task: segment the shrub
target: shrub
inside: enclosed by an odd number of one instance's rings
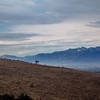
[[[18,95],[18,98],[14,99],[16,98],[12,95],[4,94],[5,95],[0,95],[0,100],[31,100],[33,99],[29,97],[29,96],[22,93],[19,97]]]

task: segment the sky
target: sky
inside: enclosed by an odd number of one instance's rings
[[[49,53],[51,52],[65,50],[69,48],[87,47],[91,47],[100,46],[100,0],[0,0],[0,55],[6,55],[6,54],[10,55],[25,56],[30,55],[34,55],[40,53]]]

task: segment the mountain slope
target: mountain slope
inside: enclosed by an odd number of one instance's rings
[[[27,94],[36,100],[40,100],[40,98],[43,100],[100,100],[100,76],[99,74],[91,73],[80,71],[70,69],[66,68],[62,68],[49,66],[38,65],[26,63],[25,62],[15,61],[0,59],[0,94],[4,94],[7,93],[11,94],[18,95],[23,92]]]

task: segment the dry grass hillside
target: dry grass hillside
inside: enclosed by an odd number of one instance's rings
[[[19,94],[24,93],[28,95],[34,99],[35,100],[40,100],[41,97],[41,100],[100,100],[100,75],[95,73],[91,73],[80,71],[75,70],[71,69],[63,68],[48,66],[38,65],[26,63],[25,62],[15,61],[0,59],[0,94],[13,94],[16,96],[21,95]]]

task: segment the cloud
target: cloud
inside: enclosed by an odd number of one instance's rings
[[[71,41],[76,40],[92,40],[96,39],[99,40],[100,38],[100,33],[99,35],[100,29],[89,27],[87,27],[87,24],[90,22],[83,20],[77,20],[75,21],[71,21],[67,22],[67,21],[62,23],[56,24],[39,25],[24,25],[12,27],[12,32],[18,32],[16,33],[20,32],[25,33],[23,32],[28,33],[28,32],[31,33],[40,33],[42,35],[47,35],[47,36],[47,37],[44,37],[40,38],[42,37],[35,38],[36,41],[40,41],[42,40],[46,41],[51,40],[63,40],[61,39],[65,40],[66,39],[68,41],[73,40]],[[48,35],[50,35],[49,38]]]
[[[95,21],[97,22],[90,22],[87,26],[98,28],[100,28],[100,21]]]
[[[67,20],[82,18],[83,19],[95,18],[95,16],[100,16],[100,1],[98,0],[85,0],[87,1],[79,0],[47,0],[38,0],[40,1],[34,0],[8,0],[1,0],[0,3],[0,23],[3,24],[50,24],[62,22],[62,21]]]
[[[52,53],[50,52],[65,50],[69,48],[75,48],[84,46],[89,47],[98,46],[96,45],[100,44],[100,43],[99,39],[98,41],[83,41],[85,42],[79,41],[74,41],[70,42],[72,41],[69,42],[65,40],[57,40],[53,41],[47,41],[33,42],[21,44],[10,44],[6,45],[8,44],[4,45],[2,45],[4,44],[0,45],[0,55],[2,55],[7,54],[20,56],[33,55],[40,53]]]
[[[9,54],[20,55],[18,56],[30,55],[45,52],[51,52],[55,51],[64,50],[70,48],[74,48],[84,46],[89,47],[93,46],[97,46],[100,45],[100,33],[99,35],[100,30],[99,28],[95,28],[89,27],[87,26],[88,22],[84,20],[80,21],[81,20],[77,20],[75,21],[71,21],[67,22],[67,21],[62,23],[56,24],[37,25],[27,25],[15,26],[11,27],[12,34],[13,33],[20,33],[19,35],[23,33],[27,35],[27,34],[32,33],[39,33],[39,35],[37,36],[30,37],[26,36],[30,39],[25,39],[21,41],[15,40],[11,41],[0,41],[0,47],[2,48],[1,51],[8,52]]]
[[[23,14],[29,10],[30,10],[30,6],[31,7],[35,8],[33,7],[36,5],[34,1],[32,0],[0,0],[0,13],[9,14],[21,14],[19,13],[23,12]]]
[[[40,35],[41,34],[36,34],[32,33],[34,34],[30,33],[32,34],[19,33],[0,33],[0,41],[20,41],[27,40],[31,37],[35,37]]]

